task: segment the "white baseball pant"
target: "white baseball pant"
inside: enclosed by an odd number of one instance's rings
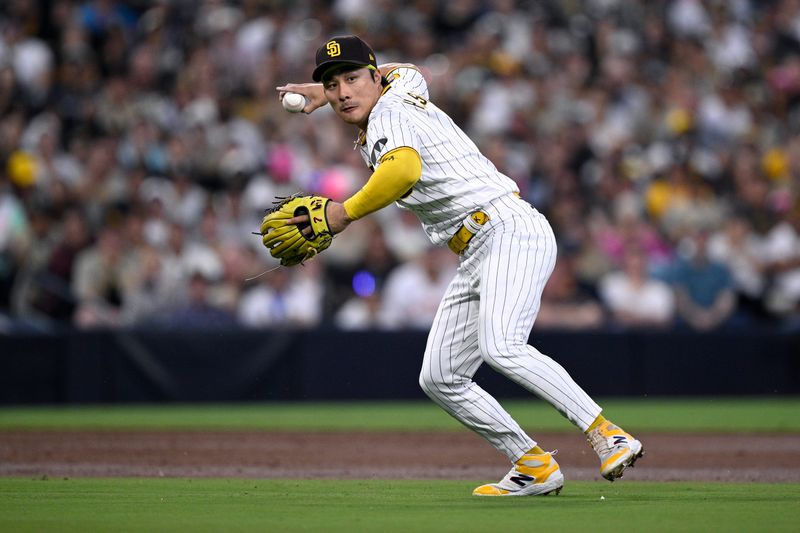
[[[537,445],[490,394],[471,380],[483,362],[552,405],[581,430],[585,431],[601,412],[601,408],[579,387],[562,366],[527,343],[540,306],[542,291],[553,269],[556,258],[556,241],[547,219],[526,202],[511,194],[493,201],[484,210],[491,219],[473,238],[463,254],[456,274],[442,300],[429,335],[420,376],[420,385],[430,398],[461,423],[481,435],[513,462]]]

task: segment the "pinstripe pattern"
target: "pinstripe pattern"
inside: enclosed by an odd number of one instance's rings
[[[404,145],[413,148],[421,155],[423,172],[411,195],[397,203],[416,212],[433,243],[445,243],[469,214],[480,209],[490,216],[489,222],[477,233],[462,256],[459,268],[441,303],[428,338],[419,383],[428,396],[451,415],[482,436],[514,462],[536,445],[497,401],[471,379],[483,362],[549,403],[582,430],[586,430],[602,409],[579,387],[559,364],[526,343],[540,306],[542,292],[557,258],[555,237],[547,220],[527,203],[510,194],[518,189],[512,180],[498,172],[448,116],[427,100],[427,86],[417,70],[403,68],[393,71],[391,88],[382,96],[370,114],[366,140],[360,152],[368,164],[377,142],[381,155]]]
[[[424,172],[410,195],[397,202],[400,206],[411,210],[417,215],[430,239],[436,244],[444,244],[460,225],[466,214],[475,211],[495,199],[519,190],[513,180],[499,172],[494,165],[482,155],[471,139],[442,111],[427,99],[428,90],[424,78],[419,71],[409,68],[397,68],[390,73],[391,87],[380,99],[370,113],[365,144],[361,146],[361,155],[367,164],[377,168],[371,160],[373,148],[382,138],[387,140],[380,153],[384,154],[396,148],[404,146],[414,148],[420,155]],[[395,73],[400,76],[394,80]]]
[[[510,195],[493,202],[485,209],[492,219],[473,240],[464,256],[455,277],[443,299],[429,335],[419,383],[429,397],[462,423],[483,436],[494,446],[515,461],[536,444],[497,402],[470,379],[484,361],[497,371],[549,403],[582,430],[586,429],[601,411],[600,407],[581,389],[560,365],[528,344],[527,340],[539,309],[542,290],[555,264],[556,250],[555,238],[546,219],[525,202]]]

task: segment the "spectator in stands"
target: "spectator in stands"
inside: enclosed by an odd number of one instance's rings
[[[593,229],[598,245],[610,263],[618,267],[623,265],[628,251],[632,248],[640,250],[645,256],[646,263],[655,267],[662,267],[671,261],[672,251],[667,243],[649,221],[642,215],[640,206],[619,202],[615,208],[613,219],[606,224]]]
[[[762,241],[755,233],[749,220],[741,214],[733,214],[726,221],[723,227],[711,235],[708,242],[708,253],[711,260],[725,265],[730,272],[737,297],[737,310],[751,320],[763,320],[768,316],[763,301],[766,286],[764,247]]]
[[[224,273],[224,267],[220,253],[223,243],[219,236],[218,218],[212,206],[207,206],[197,227],[189,228],[194,231],[186,231],[183,246],[180,252],[180,258],[185,272],[195,272],[202,271],[208,280],[214,280],[221,279]]]
[[[78,304],[74,319],[75,324],[80,327],[113,327],[121,324],[121,312],[123,304],[123,293],[125,270],[125,250],[124,235],[119,227],[109,226],[101,230],[94,244],[79,253],[75,262],[75,270],[72,286]]]
[[[263,263],[259,261],[255,250],[251,247],[247,247],[237,240],[232,240],[223,244],[219,249],[222,266],[222,276],[212,292],[211,298],[215,304],[236,314],[243,296],[246,284],[246,280],[263,272]],[[313,305],[318,305],[316,301],[312,300]]]
[[[393,212],[388,210],[378,212],[378,215],[385,216],[384,212],[388,213],[390,218],[389,223],[393,229],[385,234],[387,245],[393,254],[401,261],[410,261],[418,257],[425,252],[430,245],[430,241],[420,225],[418,220],[414,214],[408,210],[398,210]]]
[[[22,266],[22,258],[26,255],[31,244],[30,226],[26,210],[12,190],[10,186],[0,181],[0,312],[9,308],[12,288],[18,268]]]
[[[742,213],[750,222],[757,236],[764,236],[769,232],[776,222],[776,216],[770,204],[770,182],[760,173],[758,156],[752,146],[744,146],[741,151],[732,156],[732,162],[729,169],[734,193],[732,203],[737,212]]]
[[[710,259],[707,247],[708,231],[698,231],[688,236],[684,243],[684,256],[677,260],[672,277],[673,285],[676,292],[677,312],[682,324],[698,331],[707,331],[727,325],[735,310],[736,302],[734,288],[730,273],[726,266]]]
[[[764,253],[766,264],[771,280],[771,284],[766,303],[770,311],[777,316],[796,316],[800,311],[800,200],[783,211],[782,220],[772,228],[765,238],[764,247]]]
[[[78,234],[100,233],[110,211],[127,231],[124,255],[134,258],[149,246],[158,250],[160,270],[184,269],[183,280],[199,269],[216,281],[209,289],[213,300],[238,307],[243,299],[241,271],[230,241],[250,247],[246,229],[274,197],[302,190],[335,197],[356,190],[366,175],[345,125],[333,118],[310,125],[285,113],[271,93],[276,80],[308,76],[300,69],[315,39],[296,39],[297,34],[334,35],[357,25],[382,58],[411,57],[420,66],[437,101],[519,185],[523,196],[552,219],[560,249],[575,255],[575,275],[595,293],[603,276],[618,266],[630,241],[644,247],[651,268],[667,267],[679,242],[698,228],[721,227],[734,210],[750,224],[754,239],[766,238],[764,286],[759,293],[753,268],[727,230],[715,236],[711,251],[727,262],[743,306],[769,307],[777,323],[786,324],[800,316],[793,294],[794,227],[787,217],[787,205],[800,197],[800,141],[796,135],[800,113],[800,6],[795,2],[683,0],[672,2],[485,2],[405,3],[395,0],[380,2],[366,18],[358,2],[341,2],[310,12],[302,1],[277,7],[255,2],[0,2],[0,171],[26,221],[42,226],[34,211],[46,204],[52,216],[47,233],[65,240],[34,238],[25,253],[4,254],[4,301],[10,285],[24,288],[12,314],[35,313],[68,324],[76,304],[70,291],[73,258],[87,243]],[[319,260],[324,316],[332,316],[353,295],[353,276],[362,271],[374,277],[377,294],[351,303],[374,307],[393,268],[411,262],[426,240],[401,214],[389,212],[341,236]],[[135,263],[151,274],[158,270],[150,249]],[[383,14],[397,13],[397,28],[387,26]],[[135,284],[145,301],[150,283]]]
[[[675,315],[675,301],[672,290],[668,284],[649,275],[647,257],[644,251],[638,245],[632,244],[627,247],[624,254],[621,268],[606,275],[600,280],[599,289],[601,300],[609,312],[612,323],[623,328],[665,328],[672,325]]]
[[[658,222],[661,230],[675,243],[689,233],[701,227],[709,227],[720,223],[723,215],[723,207],[716,198],[710,186],[686,164],[673,165],[666,178],[654,181],[646,192],[647,203],[650,213]]]
[[[130,265],[130,271],[123,286],[120,322],[125,325],[144,325],[153,324],[163,320],[169,316],[170,312],[178,307],[186,290],[186,283],[180,271],[168,266],[169,257],[161,254],[157,248],[148,246],[137,256],[134,263]]]
[[[320,264],[312,260],[301,269],[292,270],[282,267],[269,271],[259,278],[259,283],[245,292],[238,310],[238,320],[247,327],[264,327],[284,325],[303,327],[313,327],[321,321],[321,311],[322,289],[319,272]]]
[[[60,237],[47,260],[46,267],[34,277],[30,305],[33,312],[53,320],[68,323],[72,321],[74,310],[79,302],[73,286],[76,259],[91,243],[91,235],[89,225],[85,215],[79,208],[69,208],[63,215],[62,229],[59,233]]]
[[[384,329],[390,327],[389,323],[382,313],[382,301],[381,292],[377,290],[373,290],[364,296],[355,295],[346,301],[335,313],[333,323],[340,329],[349,331],[358,330],[363,330]]]
[[[187,298],[184,304],[177,307],[159,322],[162,326],[186,329],[197,329],[202,330],[233,327],[236,323],[236,318],[234,314],[213,304],[209,294],[215,281],[209,278],[206,272],[199,270],[190,274],[187,293]]]
[[[333,266],[328,270],[329,278],[329,296],[332,300],[329,304],[335,312],[346,301],[352,296],[354,284],[360,279],[369,278],[374,287],[384,287],[391,272],[398,266],[399,262],[389,247],[385,237],[384,230],[376,220],[371,219],[360,225],[358,234],[361,238],[362,255],[353,262]]]
[[[11,313],[21,320],[32,322],[46,322],[46,318],[41,313],[36,311],[33,305],[38,293],[41,289],[40,283],[48,267],[48,263],[54,250],[59,243],[60,236],[56,230],[55,214],[50,206],[37,203],[30,213],[30,236],[32,244],[26,248],[24,256],[19,263],[20,267],[15,277],[11,293]]]
[[[553,271],[542,294],[541,306],[534,325],[534,330],[541,329],[556,329],[589,330],[600,328],[604,323],[605,319],[603,310],[599,302],[589,289],[579,282],[575,274],[574,257],[562,254],[557,260]]]
[[[430,329],[442,298],[455,272],[456,264],[455,258],[449,249],[429,247],[417,258],[396,268],[387,276],[383,292],[382,313],[386,326],[397,329],[409,328]]]

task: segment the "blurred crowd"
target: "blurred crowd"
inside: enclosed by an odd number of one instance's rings
[[[7,0],[0,4],[0,331],[43,331],[60,327],[252,327],[329,325],[346,329],[428,327],[458,260],[447,248],[431,248],[415,217],[393,206],[350,226],[321,257],[293,269],[278,268],[253,233],[274,198],[303,190],[342,200],[357,190],[370,175],[352,145],[357,133],[324,108],[311,116],[287,114],[279,105],[275,86],[310,80],[315,48],[331,35],[356,32],[374,47],[380,62],[415,62],[427,78],[432,99],[461,125],[499,169],[518,183],[522,196],[550,218],[559,242],[560,257],[544,296],[536,328],[770,328],[800,330],[800,0],[534,0],[332,0],[149,0]]]

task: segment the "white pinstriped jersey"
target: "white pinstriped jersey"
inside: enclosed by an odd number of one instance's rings
[[[428,88],[419,70],[405,67],[388,72],[389,86],[370,113],[365,141],[360,150],[367,164],[375,168],[383,155],[401,146],[416,149],[422,160],[422,176],[409,195],[397,203],[415,212],[433,243],[445,243],[469,214],[480,209],[490,216],[459,257],[459,266],[442,299],[427,340],[419,382],[426,394],[449,414],[485,438],[513,463],[538,445],[488,392],[471,379],[483,362],[552,405],[581,430],[587,430],[602,410],[557,362],[526,343],[540,306],[542,292],[556,262],[557,242],[547,219],[528,203],[510,194],[518,190],[514,181],[499,172],[457,125],[443,112],[428,101]]]
[[[389,86],[370,113],[365,142],[361,147],[361,155],[370,168],[377,169],[381,157],[392,150],[401,147],[410,147],[417,151],[422,161],[422,175],[410,195],[396,202],[402,207],[412,210],[418,217],[432,242],[436,244],[445,244],[469,214],[484,207],[493,200],[519,190],[514,181],[498,171],[494,164],[481,154],[474,142],[441,110],[429,101],[427,84],[422,74],[414,68],[402,67],[388,72]]]

